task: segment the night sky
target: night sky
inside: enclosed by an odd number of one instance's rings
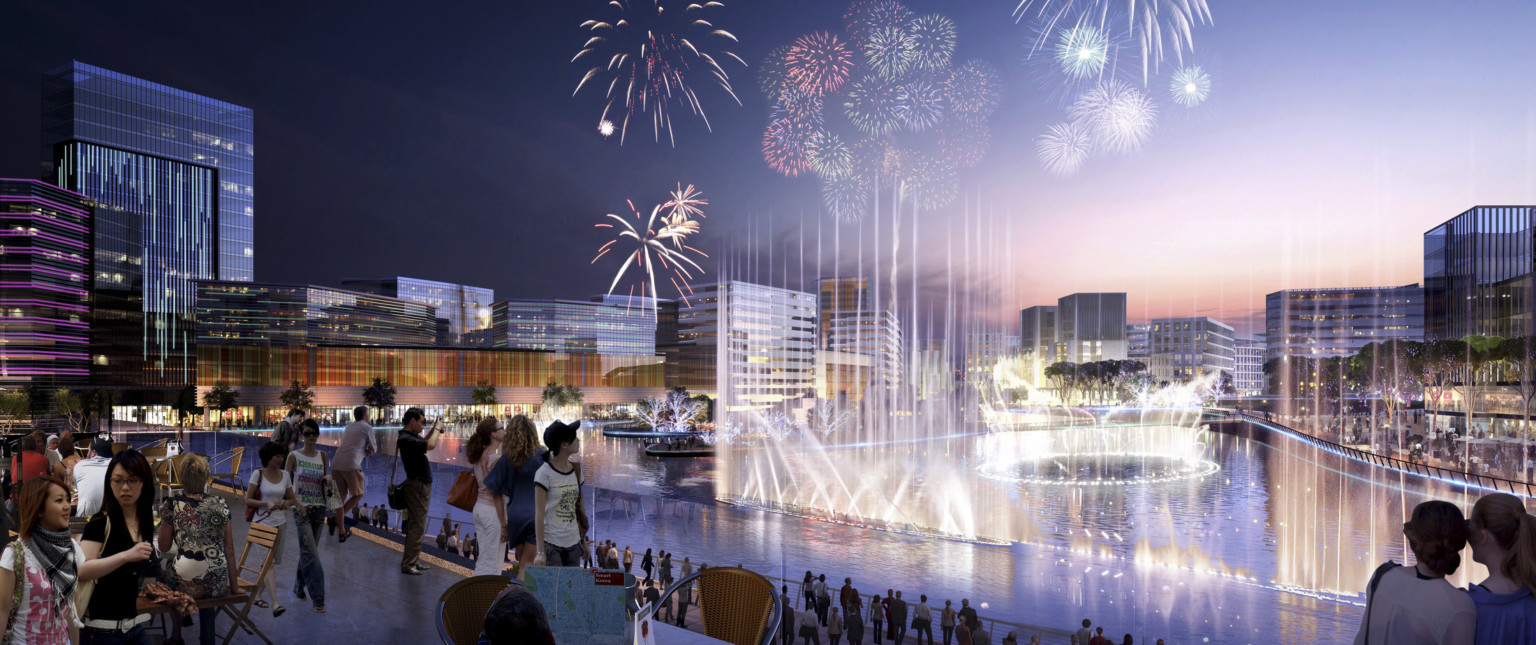
[[[585,68],[569,62],[584,40],[581,21],[608,14],[599,0],[479,3],[88,3],[19,1],[0,10],[0,177],[38,177],[39,82],[42,71],[74,59],[249,107],[256,123],[256,279],[331,284],[350,276],[403,275],[493,287],[499,297],[582,297],[605,290],[617,264],[587,264],[607,236],[594,226],[604,213],[628,213],[624,199],[654,205],[675,183],[696,184],[710,200],[701,247],[747,244],[777,254],[819,236],[828,255],[834,223],[820,214],[816,181],[774,176],[757,151],[769,108],[756,88],[755,67],[769,49],[810,30],[839,28],[843,2],[729,0],[710,19],[742,41],[734,49],[752,68],[727,63],[741,107],[716,87],[696,86],[714,127],[679,118],[676,149],[634,131],[623,146],[596,133],[601,92],[571,93]],[[1007,82],[1002,107],[992,119],[992,152],[962,186],[1007,239],[989,268],[1012,279],[999,309],[1041,304],[1073,291],[1128,291],[1133,317],[1211,314],[1247,330],[1266,293],[1280,288],[1418,283],[1422,232],[1473,205],[1536,202],[1536,42],[1523,32],[1536,21],[1536,2],[1210,2],[1215,24],[1195,31],[1195,60],[1213,71],[1216,86],[1205,109],[1182,115],[1165,99],[1157,131],[1139,154],[1095,159],[1071,178],[1050,177],[1035,158],[1033,139],[1063,116],[1063,103],[1025,62],[1031,31],[1011,19],[1014,1],[909,1],[915,12],[945,12],[960,26],[958,58],[983,58],[998,68]],[[960,207],[923,216],[921,253],[926,282],[955,255],[938,242],[954,229]],[[868,223],[842,229],[843,244],[870,234]],[[1166,88],[1166,74],[1148,84],[1154,94]]]

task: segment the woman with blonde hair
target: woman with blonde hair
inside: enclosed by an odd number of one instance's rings
[[[1529,513],[1521,500],[1511,494],[1493,493],[1480,498],[1474,506],[1468,522],[1473,559],[1488,568],[1489,576],[1480,583],[1471,586],[1467,591],[1476,606],[1477,624],[1475,644],[1536,645],[1536,563],[1536,517]]]
[[[490,552],[502,556],[481,558],[476,561],[475,575],[501,575],[507,535],[504,499],[502,495],[490,489],[485,483],[491,468],[500,460],[500,446],[505,436],[505,427],[496,416],[487,416],[479,422],[474,433],[467,443],[465,451],[478,487],[477,497],[472,513],[477,533],[484,537]],[[468,546],[467,538],[463,543]]]
[[[180,493],[165,500],[161,508],[157,542],[161,551],[169,554],[165,562],[166,581],[173,588],[199,600],[224,597],[235,587],[229,560],[233,547],[232,526],[229,507],[221,497],[207,494],[209,466],[206,457],[193,453],[183,460],[177,473],[178,480],[183,487]],[[216,640],[215,619],[218,612],[216,607],[199,610],[200,643],[209,644]],[[181,621],[173,620],[170,642],[181,642]]]
[[[540,549],[536,542],[534,477],[542,462],[538,433],[531,419],[525,415],[517,415],[509,422],[501,447],[501,457],[484,482],[490,490],[503,496],[506,501],[505,513],[507,542],[514,550],[521,580],[523,569],[532,564]],[[488,551],[481,557],[499,562],[504,560],[504,547],[494,553]]]

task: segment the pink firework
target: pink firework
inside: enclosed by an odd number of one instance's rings
[[[763,135],[762,150],[765,161],[772,170],[788,177],[795,177],[810,170],[809,145],[817,130],[814,126],[794,119],[778,119],[769,124]]]
[[[876,29],[889,27],[904,31],[913,13],[900,3],[893,0],[854,0],[843,14],[844,23],[854,48],[861,51],[867,44],[870,33]]]
[[[785,54],[787,68],[786,81],[801,91],[818,96],[823,94],[835,92],[847,81],[855,64],[852,48],[835,35],[828,32],[816,32],[797,38]]]

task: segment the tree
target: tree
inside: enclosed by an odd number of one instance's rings
[[[12,426],[16,421],[29,415],[31,410],[31,401],[25,392],[17,390],[0,394],[0,413],[3,417],[4,431],[10,433]]]
[[[494,405],[497,403],[496,392],[496,388],[489,385],[487,381],[481,380],[471,393],[472,403],[475,405]]]
[[[188,384],[179,391],[172,405],[172,409],[177,413],[177,425],[178,429],[184,426],[187,420],[203,413],[203,408],[197,405],[196,387]]]
[[[89,426],[89,413],[85,399],[80,395],[67,388],[60,388],[54,391],[54,403],[56,408],[66,419],[72,431],[76,433],[83,433]]]
[[[1433,339],[1425,343],[1424,356],[1421,366],[1421,382],[1427,394],[1430,387],[1435,388],[1435,396],[1430,430],[1434,430],[1438,423],[1439,412],[1444,389],[1451,383],[1451,379],[1465,352],[1464,342],[1456,339]]]
[[[1424,343],[1394,339],[1380,343],[1368,343],[1351,360],[1351,372],[1357,375],[1365,390],[1379,396],[1387,409],[1388,424],[1396,424],[1399,413],[1414,392],[1419,390],[1419,381],[1423,371]],[[1372,444],[1377,445],[1375,414],[1372,414]],[[1398,433],[1399,443],[1398,449],[1402,449],[1403,433]]]
[[[204,407],[210,410],[217,411],[220,415],[220,420],[227,424],[227,419],[224,418],[224,413],[238,406],[238,392],[233,391],[226,381],[217,381],[213,387],[203,395],[202,400]]]
[[[1524,437],[1529,442],[1531,435],[1531,412],[1532,402],[1536,397],[1536,337],[1526,336],[1504,340],[1499,351],[1503,355],[1508,371],[1508,376],[1512,376],[1523,402],[1522,411]],[[1528,457],[1530,447],[1527,443],[1523,448],[1523,457]],[[1527,458],[1522,458],[1522,468]]]
[[[378,410],[380,414],[375,417],[382,419],[382,412],[395,404],[396,389],[389,380],[376,376],[369,387],[364,391],[363,396],[365,404]]]
[[[1462,339],[1464,344],[1462,388],[1466,405],[1466,425],[1468,436],[1472,434],[1478,387],[1488,379],[1489,369],[1501,361],[1497,351],[1503,339],[1499,337],[1476,335],[1469,335]]]
[[[283,405],[290,409],[298,409],[308,411],[313,408],[314,393],[308,384],[293,379],[289,388],[282,393],[279,398]]]
[[[1076,363],[1060,361],[1046,367],[1043,374],[1053,385],[1057,389],[1059,397],[1064,404],[1070,404],[1073,387],[1077,384],[1078,371]]]

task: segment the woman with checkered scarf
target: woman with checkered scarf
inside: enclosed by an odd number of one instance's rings
[[[9,628],[9,643],[16,645],[67,645],[78,640],[79,620],[76,609],[75,594],[79,565],[86,559],[80,546],[72,539],[69,527],[71,511],[67,486],[62,479],[47,474],[28,480],[21,489],[18,500],[20,524],[19,537],[0,553],[0,622],[0,631]]]

